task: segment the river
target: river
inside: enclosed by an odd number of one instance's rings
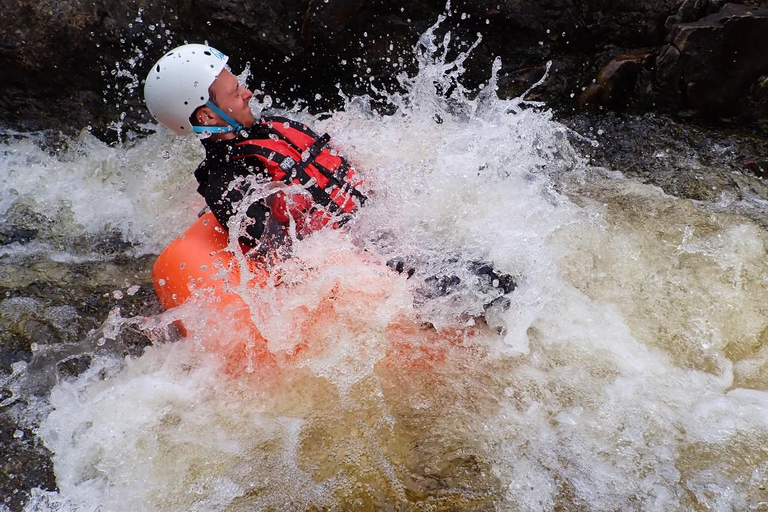
[[[739,211],[678,198],[613,169],[591,165],[579,147],[601,143],[597,132],[579,134],[556,121],[545,105],[497,98],[493,76],[476,96],[460,85],[463,55],[446,58],[449,44],[429,31],[417,49],[418,73],[400,78],[402,92],[377,91],[389,106],[385,115],[367,98],[346,98],[344,109],[319,115],[298,108],[284,113],[331,134],[334,146],[355,164],[371,193],[371,201],[344,230],[321,232],[294,244],[294,257],[278,269],[287,279],[278,287],[243,291],[275,362],[268,367],[228,360],[206,338],[177,336],[173,321],[218,323],[222,347],[238,337],[212,309],[188,306],[162,314],[151,291],[149,272],[155,254],[193,222],[203,205],[190,174],[204,155],[199,143],[161,130],[108,146],[87,131],[52,143],[41,135],[4,131],[0,215],[7,227],[0,253],[0,325],[5,329],[0,411],[15,427],[12,441],[49,461],[56,487],[41,482],[22,500],[14,492],[0,508],[49,511],[222,510],[764,510],[768,505],[768,348],[768,265],[765,228]],[[485,298],[460,261],[486,260],[518,281],[508,306],[482,316]],[[418,302],[420,277],[441,274],[462,276],[465,287],[426,303]],[[388,270],[384,262],[394,255],[415,263],[418,272],[411,278]],[[22,495],[24,475],[6,473]],[[31,356],[15,344],[32,339]],[[261,94],[253,109],[270,108]]]

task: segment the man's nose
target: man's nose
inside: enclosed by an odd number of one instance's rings
[[[245,100],[249,100],[253,95],[253,92],[246,88],[246,89],[243,90],[245,91],[244,96]]]

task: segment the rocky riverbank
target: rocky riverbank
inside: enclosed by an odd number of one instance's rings
[[[3,9],[6,17],[17,22],[0,27],[0,64],[4,94],[0,99],[0,124],[13,128],[79,130],[88,124],[100,130],[124,116],[128,127],[147,119],[139,93],[149,65],[166,50],[185,41],[206,41],[232,56],[235,68],[250,60],[258,88],[273,92],[287,102],[309,98],[317,109],[338,106],[337,83],[348,94],[369,91],[368,83],[392,87],[395,74],[414,65],[411,52],[421,34],[447,9],[443,0],[396,1],[328,0],[290,0],[279,4],[221,0],[152,2],[148,0],[82,2],[65,0],[54,5],[26,0],[10,0]],[[509,98],[521,94],[542,77],[548,61],[553,63],[550,74],[529,97],[542,100],[560,112],[607,109],[616,111],[674,113],[760,128],[768,115],[768,53],[763,35],[768,29],[768,11],[764,1],[748,0],[734,5],[721,0],[585,1],[541,0],[523,2],[510,1],[452,2],[445,28],[468,46],[480,33],[482,40],[468,62],[464,79],[471,85],[486,81],[494,57],[501,57],[500,92]]]

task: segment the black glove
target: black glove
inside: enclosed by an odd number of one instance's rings
[[[415,269],[411,265],[407,265],[402,257],[395,257],[386,262],[387,266],[391,268],[397,272],[401,274],[405,273],[409,279],[414,273]]]

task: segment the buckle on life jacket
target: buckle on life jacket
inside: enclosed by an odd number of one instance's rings
[[[297,163],[292,157],[288,156],[286,156],[283,160],[279,165],[279,166],[282,170],[286,172],[292,169],[295,164]]]

